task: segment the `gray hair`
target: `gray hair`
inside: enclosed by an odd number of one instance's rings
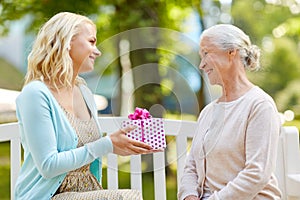
[[[245,68],[251,70],[256,70],[260,68],[260,49],[256,45],[252,45],[249,36],[245,34],[242,30],[237,27],[233,25],[227,24],[219,24],[211,27],[203,31],[202,35],[200,40],[205,37],[210,39],[213,44],[219,48],[225,50],[230,50],[237,49],[239,50],[240,56]]]

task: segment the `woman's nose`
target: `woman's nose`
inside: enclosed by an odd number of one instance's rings
[[[101,51],[95,46],[95,48],[94,53],[97,57],[102,55]]]
[[[204,69],[206,65],[206,61],[205,63],[204,59],[202,59],[199,66],[199,69]]]

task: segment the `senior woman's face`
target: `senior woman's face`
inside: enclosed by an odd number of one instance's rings
[[[200,42],[200,51],[199,53],[201,58],[201,62],[199,66],[199,69],[203,70],[207,75],[211,84],[213,85],[218,84],[216,85],[221,85],[223,84],[222,75],[223,73],[227,73],[226,70],[228,63],[228,59],[227,52],[223,50],[220,49],[213,44],[211,42],[207,37],[203,37],[201,41]]]
[[[70,46],[71,48],[69,53],[73,61],[73,64],[74,72],[77,73],[87,72],[93,70],[96,57],[100,56],[101,52],[97,49],[96,44],[97,41],[96,36],[96,31],[94,26],[88,23],[86,23],[82,25],[81,24],[80,31],[72,40]]]

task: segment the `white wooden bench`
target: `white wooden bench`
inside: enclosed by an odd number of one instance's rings
[[[283,127],[281,133],[279,145],[278,158],[276,173],[278,177],[281,189],[284,195],[283,200],[300,200],[300,162],[299,139],[299,133],[297,127]],[[171,151],[176,151],[177,169],[177,181],[181,176],[183,171],[184,163],[189,147],[188,138],[192,138],[196,127],[196,123],[192,121],[187,121],[164,119],[166,134],[170,136],[174,136],[177,148]],[[9,141],[11,142],[11,147],[10,151],[11,157],[11,187],[10,185],[11,196],[13,197],[15,182],[19,172],[21,163],[21,148],[17,122],[16,123],[0,124],[0,142]],[[163,200],[167,199],[166,186],[165,163],[165,156],[164,152],[153,153],[153,162],[154,190],[155,200]],[[130,156],[130,178],[131,188],[142,191],[142,174],[141,155]],[[110,153],[107,157],[107,185],[108,189],[118,189],[118,156]],[[113,132],[119,128],[121,121],[125,119],[121,117],[99,117],[100,124],[103,131],[108,133]]]
[[[300,200],[300,161],[299,138],[299,131],[296,127],[292,126],[286,126],[282,128],[279,142],[278,151],[277,166],[276,173],[279,183],[281,189],[283,194],[283,200]]]

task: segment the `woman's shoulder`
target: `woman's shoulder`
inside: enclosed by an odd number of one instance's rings
[[[215,105],[217,100],[214,100],[212,101],[206,105],[204,107],[201,111],[199,115],[198,120],[203,117],[206,117],[213,109],[214,105]]]
[[[43,82],[36,80],[37,81],[32,81],[24,86],[19,96],[18,95],[18,99],[25,98],[33,98],[39,96],[49,96],[49,91],[47,87]]]
[[[248,98],[250,98],[254,100],[261,101],[269,101],[273,102],[274,101],[272,97],[266,92],[261,88],[259,86],[255,86],[254,89],[253,87],[249,93]]]
[[[270,105],[275,108],[277,109],[276,106],[274,99],[266,92],[261,88],[257,86],[251,90],[251,92],[246,96],[248,96],[247,98],[249,102],[253,102],[254,105],[258,105],[262,104],[266,105]]]
[[[35,81],[32,81],[25,85],[24,86],[22,90],[23,91],[31,91],[44,90],[46,89],[46,85],[41,81],[37,80],[33,80]]]

